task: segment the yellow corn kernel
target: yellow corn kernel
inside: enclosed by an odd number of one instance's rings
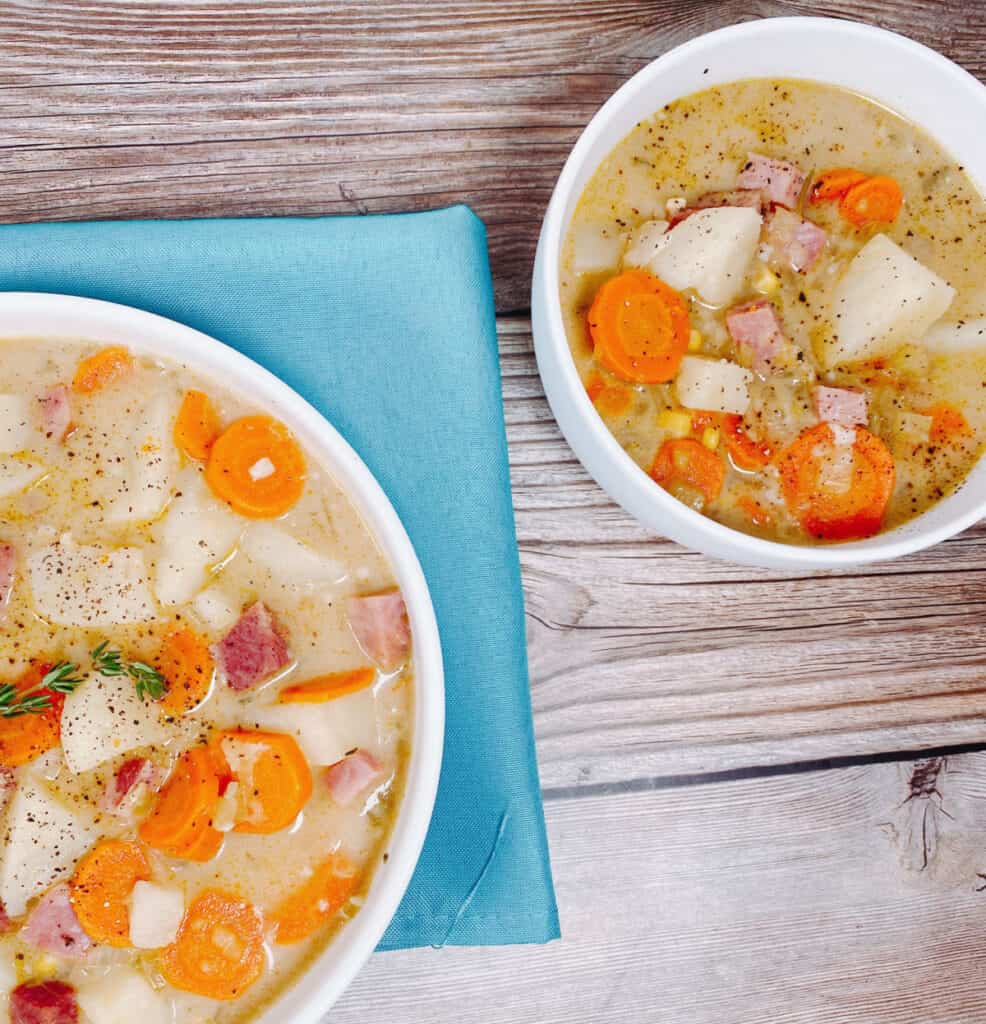
[[[698,330],[694,328],[690,330],[688,346],[688,352],[697,352],[701,349],[703,341],[703,334]]]
[[[780,279],[765,265],[761,265],[761,268],[754,279],[753,285],[755,290],[762,294],[769,295],[777,291],[780,285]]]
[[[692,430],[692,420],[690,414],[681,410],[664,409],[658,416],[658,427],[677,437],[686,437],[690,435]]]
[[[711,451],[715,451],[718,447],[720,439],[720,431],[712,427],[706,427],[703,432],[701,440],[703,445]]]
[[[52,955],[43,953],[33,959],[31,974],[32,978],[38,981],[44,981],[49,980],[58,974],[60,968],[59,961]]]

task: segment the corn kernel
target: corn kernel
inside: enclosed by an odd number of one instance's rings
[[[777,291],[780,285],[780,279],[766,265],[762,265],[760,270],[756,276],[753,283],[754,289],[762,294],[771,294]]]
[[[664,409],[658,416],[658,427],[677,437],[686,437],[691,434],[692,426],[691,416],[686,412],[679,410]]]
[[[688,346],[688,352],[697,352],[701,349],[703,341],[702,333],[698,330],[694,328],[690,330]]]
[[[711,451],[715,451],[718,447],[720,439],[720,433],[718,429],[711,427],[706,427],[703,432],[702,437],[702,444]]]
[[[44,981],[49,980],[59,973],[59,961],[53,956],[49,954],[39,954],[33,961],[31,974],[33,978],[39,981]]]

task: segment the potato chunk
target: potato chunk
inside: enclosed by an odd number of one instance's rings
[[[874,358],[891,353],[906,342],[918,341],[947,310],[955,294],[954,289],[883,234],[877,234],[859,251],[836,286],[831,307],[833,333],[822,345],[819,355],[827,368]]]
[[[694,356],[687,356],[683,358],[675,386],[679,402],[687,408],[743,415],[750,404],[750,384],[754,378],[752,372],[727,360],[715,360]]]

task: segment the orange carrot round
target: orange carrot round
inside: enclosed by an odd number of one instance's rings
[[[309,764],[294,738],[288,734],[238,729],[216,732],[210,742],[213,758],[223,772],[235,778],[238,783],[242,802],[233,831],[245,833],[266,834],[280,831],[293,823],[311,796],[313,783]]]
[[[373,683],[377,675],[376,668],[364,667],[353,670],[322,675],[281,689],[278,699],[280,703],[323,703],[364,689]]]
[[[212,445],[206,469],[206,479],[213,492],[241,514],[253,518],[274,518],[283,515],[297,502],[303,492],[306,469],[304,456],[299,445],[286,426],[268,416],[256,415],[239,419],[229,426]]]
[[[275,943],[282,945],[293,944],[304,940],[332,920],[353,895],[361,881],[355,869],[343,855],[336,853],[316,868],[310,879],[286,898],[268,918],[276,926]]]
[[[264,968],[263,921],[259,912],[252,904],[231,894],[217,890],[207,890],[196,898],[187,910],[174,943],[164,949],[160,957],[161,971],[167,981],[176,988],[212,999],[226,1001],[235,999],[259,979]]]
[[[809,191],[809,203],[813,204],[824,201],[840,198],[853,186],[867,179],[866,174],[854,168],[839,167],[831,169],[821,174],[811,187]]]
[[[99,351],[79,363],[73,381],[73,389],[80,393],[89,394],[117,382],[131,372],[134,367],[133,357],[127,349],[121,346],[110,346]]]
[[[160,792],[154,810],[141,824],[138,831],[141,839],[148,845],[175,857],[194,860],[210,860],[222,842],[222,834],[212,827],[212,819],[219,797],[219,780],[218,767],[208,748],[200,747],[188,751],[179,759],[172,774]]]
[[[155,666],[166,681],[167,689],[162,701],[163,707],[176,714],[181,714],[198,706],[209,693],[215,673],[215,664],[207,641],[193,629],[185,627],[166,637],[155,661]]]
[[[772,456],[770,446],[765,443],[756,441],[746,432],[741,415],[728,414],[723,417],[723,428],[729,456],[735,466],[740,470],[755,471],[763,468],[769,463]]]
[[[37,692],[48,696],[50,706],[42,712],[22,715],[10,718],[0,718],[0,765],[13,768],[27,763],[60,744],[60,720],[64,697],[60,694],[42,690]],[[53,666],[45,663],[33,663],[13,684],[20,695],[35,690]]]
[[[204,392],[192,389],[185,394],[175,422],[174,435],[176,446],[191,458],[202,461],[207,459],[215,441],[221,432],[218,416],[208,396]]]
[[[656,456],[649,475],[666,490],[683,487],[700,495],[705,503],[711,503],[719,496],[725,479],[726,467],[718,455],[690,437],[664,441]]]
[[[597,293],[588,314],[588,326],[596,357],[600,364],[620,379],[633,382],[650,384],[667,382],[673,378],[687,349],[690,328],[687,304],[681,295],[655,276],[644,271],[632,270],[623,273],[605,282]]]
[[[894,179],[886,176],[874,176],[857,183],[847,190],[840,200],[839,207],[840,214],[853,225],[860,227],[872,223],[893,223],[902,209],[903,195],[899,185]]]
[[[81,860],[70,883],[73,907],[82,927],[94,942],[122,948],[130,946],[129,921],[129,902],[132,891],[138,881],[148,881],[151,876],[151,866],[142,848],[138,844],[117,839],[101,841]]]
[[[632,402],[632,394],[630,390],[620,385],[607,385],[603,379],[597,375],[592,376],[586,386],[587,394],[599,412],[604,415],[616,416],[623,415],[628,412]]]
[[[738,506],[752,525],[763,528],[773,525],[773,518],[767,508],[759,501],[749,495],[742,495],[737,502]]]
[[[825,477],[845,454],[838,449],[834,432],[826,422],[807,430],[778,456],[777,464],[780,475],[781,489],[788,509],[810,535],[823,540],[848,540],[870,537],[879,531],[895,483],[895,466],[892,455],[882,440],[862,427],[855,427],[850,470],[831,487]]]

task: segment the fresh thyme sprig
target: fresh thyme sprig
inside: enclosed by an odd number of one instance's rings
[[[153,667],[141,661],[126,661],[119,650],[109,648],[109,641],[103,641],[89,653],[94,668],[103,675],[108,677],[127,675],[134,681],[138,698],[160,699],[167,689],[164,677]]]
[[[77,676],[78,665],[67,662],[61,662],[48,671],[37,684],[25,690],[20,689],[12,683],[0,684],[0,718],[12,718],[27,714],[42,713],[51,707],[51,693],[68,694],[72,692],[84,681],[83,677]]]

